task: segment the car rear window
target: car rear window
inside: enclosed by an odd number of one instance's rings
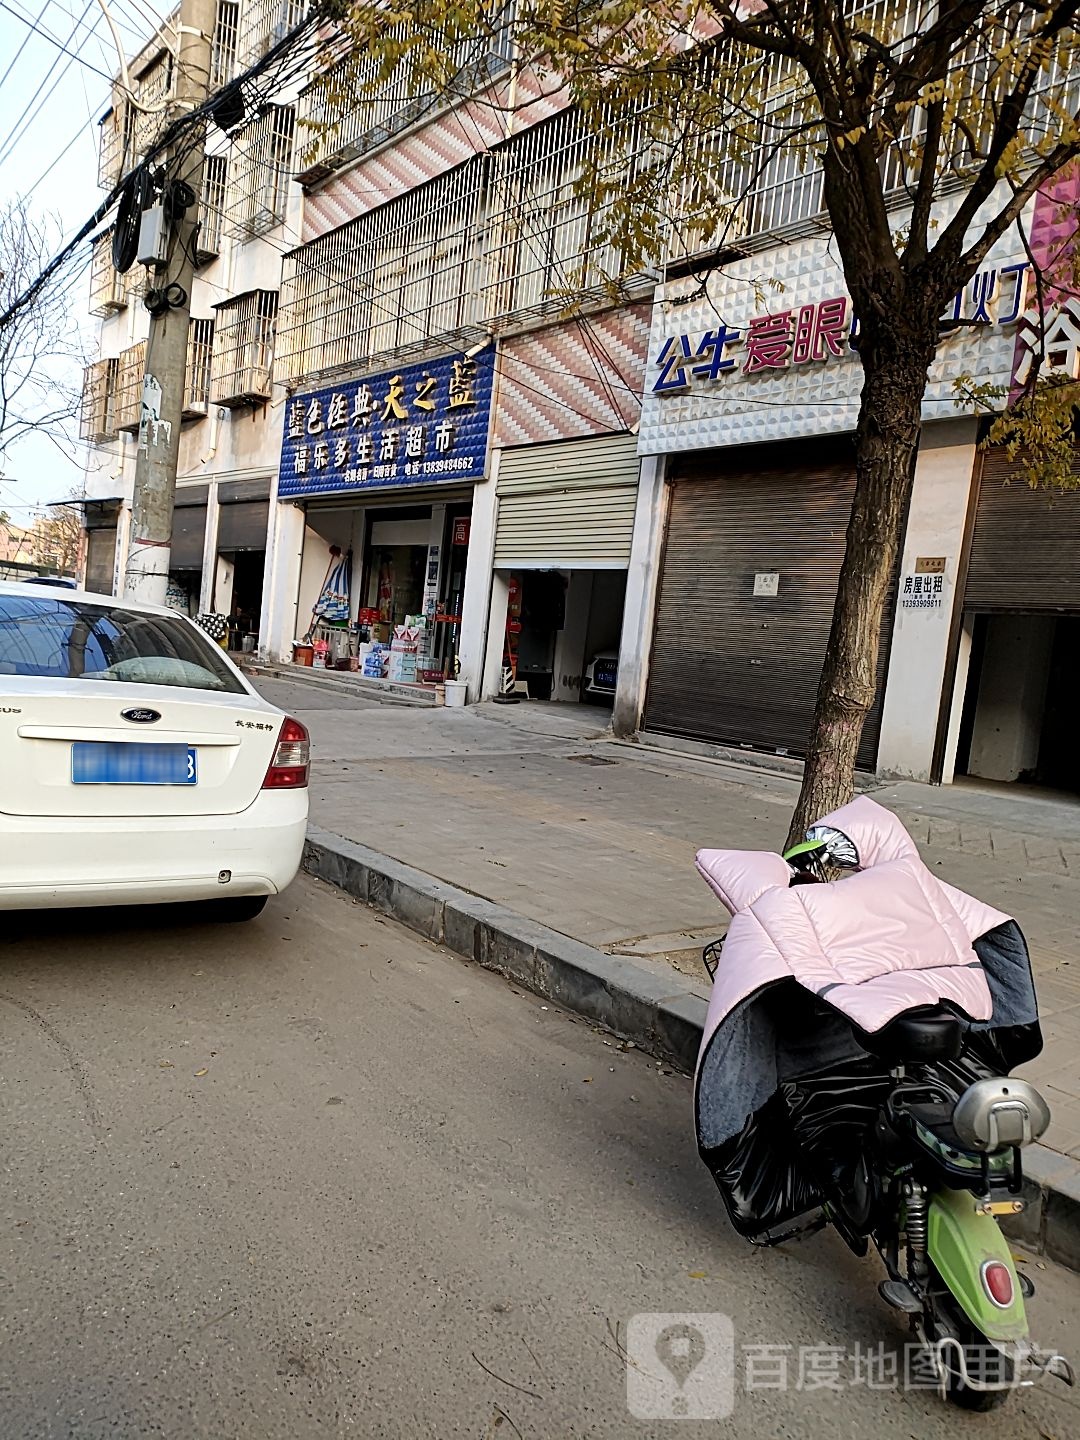
[[[66,599],[57,594],[38,597],[0,595],[0,675],[97,680],[191,688],[245,694],[243,685],[225,661],[220,649],[183,619]]]

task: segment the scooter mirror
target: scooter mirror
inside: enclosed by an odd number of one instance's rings
[[[815,842],[824,847],[824,855],[831,864],[839,868],[855,870],[859,869],[859,858],[857,849],[849,837],[837,829],[823,825],[814,825],[806,831],[807,842]]]

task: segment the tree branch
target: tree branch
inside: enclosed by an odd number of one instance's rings
[[[968,230],[978,211],[993,192],[999,181],[998,165],[1018,133],[1031,92],[1041,70],[1044,46],[1035,42],[1055,39],[1071,25],[1080,7],[1080,0],[1063,0],[1042,29],[1029,40],[1029,52],[1015,84],[1000,106],[986,157],[952,220],[946,228],[934,250],[935,255],[948,256],[951,251],[958,256]],[[1055,148],[1052,169],[1046,174],[1046,161],[1032,173],[1043,176],[1034,186],[1027,189],[1027,199],[1052,174],[1076,154],[1079,147],[1074,144],[1064,144]],[[997,239],[1014,220],[1025,200],[1018,208],[1007,207],[1008,217],[992,239]]]

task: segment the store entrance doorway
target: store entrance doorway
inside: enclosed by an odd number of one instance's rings
[[[627,577],[624,570],[583,570],[523,569],[509,574],[509,593],[503,666],[511,671],[516,688],[535,699],[574,702],[584,699],[606,703],[613,702]]]
[[[1014,614],[976,614],[970,617],[971,653],[957,753],[957,773],[992,781],[1017,782],[1080,794],[1080,751],[1075,744],[1075,720],[1080,702],[1080,615]]]

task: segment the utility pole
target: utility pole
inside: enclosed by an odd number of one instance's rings
[[[167,263],[157,270],[152,284],[163,300],[152,312],[147,345],[135,476],[131,535],[124,589],[125,598],[155,604],[165,604],[170,559],[174,500],[186,372],[195,233],[198,221],[198,198],[201,194],[205,141],[205,121],[201,128],[184,134],[166,156],[165,215],[170,217],[170,198],[187,185],[196,200],[187,210],[172,207]],[[178,49],[174,99],[169,119],[179,118],[202,105],[208,94],[216,0],[181,0],[178,21]]]

